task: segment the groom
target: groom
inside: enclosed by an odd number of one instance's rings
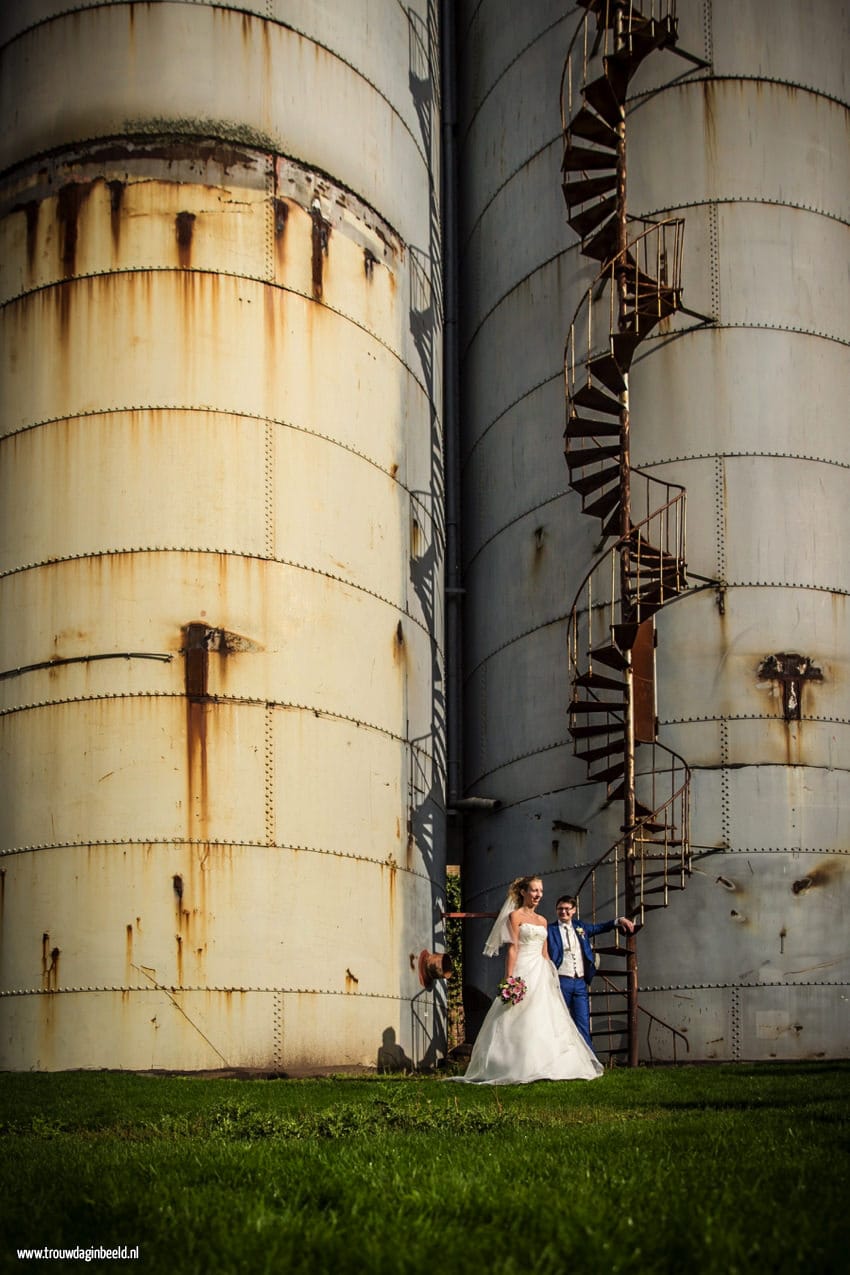
[[[576,1026],[588,1046],[592,1048],[590,1030],[588,989],[595,970],[595,958],[589,941],[592,936],[618,928],[621,932],[634,933],[635,925],[628,917],[619,917],[610,921],[593,924],[585,924],[576,920],[576,899],[572,896],[561,896],[556,903],[557,922],[550,923],[547,928],[549,955],[557,971],[562,994]]]

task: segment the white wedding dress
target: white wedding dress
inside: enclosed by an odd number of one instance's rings
[[[471,1083],[494,1084],[517,1084],[543,1080],[596,1079],[602,1074],[603,1068],[578,1031],[564,1002],[553,965],[542,953],[547,927],[526,922],[519,925],[517,958],[513,974],[525,981],[527,989],[523,1000],[517,1005],[504,1004],[497,995],[490,1008],[475,1042],[468,1067],[464,1075],[453,1079]]]

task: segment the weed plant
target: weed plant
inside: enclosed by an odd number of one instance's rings
[[[617,1070],[596,1081],[481,1089],[420,1077],[267,1081],[80,1073],[0,1076],[2,1243],[0,1270],[42,1269],[227,1274],[231,1272],[325,1275],[558,1275],[580,1264],[583,1275],[628,1272],[713,1275],[777,1272],[829,1275],[848,1270],[847,1186],[850,1063],[822,1063]],[[140,1245],[139,1261],[32,1263],[17,1258],[19,1247],[118,1247]]]

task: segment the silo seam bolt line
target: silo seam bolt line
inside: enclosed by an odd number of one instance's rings
[[[641,459],[640,468],[645,469],[698,460],[737,459],[783,459],[823,464],[850,470],[850,460],[846,461],[822,456],[774,451],[749,451],[734,451],[695,453],[688,453],[661,458]]]
[[[478,97],[475,105],[465,122],[465,133],[467,137],[471,131],[479,112],[489,97],[502,82],[509,72],[531,48],[569,18],[573,14],[561,14],[548,25],[540,30],[503,66],[497,72],[486,90]],[[458,151],[464,150],[462,143]],[[480,8],[480,3],[476,8]]]
[[[506,291],[499,296],[487,311],[478,317],[475,328],[471,333],[462,350],[459,351],[459,360],[462,364],[482,329],[491,317],[507,299],[523,285],[536,276],[552,264],[559,261],[570,252],[569,248],[557,252],[538,264],[524,275],[510,284]]]
[[[389,739],[415,747],[407,737],[380,725],[340,713],[336,713],[324,708],[285,701],[269,700],[259,697],[243,697],[221,695],[208,697],[204,702],[253,706],[268,706],[286,711],[290,710],[311,713],[316,717],[351,723],[360,728],[371,730]],[[185,694],[181,691],[146,691],[142,692],[118,692],[66,697],[11,706],[0,710],[0,717],[23,711],[110,700],[139,699],[159,699],[170,698],[183,701]],[[433,760],[432,754],[416,749],[426,758]]]
[[[516,643],[543,630],[562,623],[568,618],[569,612],[564,612],[550,618],[542,620],[536,625],[512,636],[498,646],[484,653],[475,665],[468,667],[464,672],[464,684],[467,684],[477,671],[490,660]]]
[[[301,298],[311,304],[317,304],[367,334],[397,362],[401,365],[419,387],[426,399],[439,416],[439,405],[432,397],[429,389],[414,369],[413,364],[406,361],[399,350],[394,349],[377,333],[353,316],[324,301],[318,302],[310,293],[278,282],[270,282],[260,275],[248,274],[198,267],[179,267],[150,265],[96,270],[70,276],[60,276],[14,295],[0,302],[0,311],[39,294],[64,287],[73,288],[75,283],[101,278],[113,278],[132,275],[173,275],[181,278],[187,275],[204,276],[254,282],[265,288],[272,288]]]
[[[850,591],[839,587],[805,582],[742,580],[730,580],[722,579],[723,590],[742,589],[789,589],[822,593],[828,596],[836,596],[841,597],[850,596]],[[711,586],[703,586],[692,591],[694,594],[698,592],[703,593],[711,591]]]
[[[567,737],[534,749],[506,760],[498,762],[486,770],[481,771],[468,779],[467,784],[469,788],[490,778],[498,772],[520,761],[535,757],[562,747],[572,746],[572,740]],[[573,787],[587,787],[597,781],[589,780]]]
[[[778,980],[770,982],[741,982],[703,983],[668,985],[641,985],[641,991],[652,992],[709,990],[761,990],[779,987],[831,987],[850,986],[847,980],[796,980],[792,983],[788,980]]]
[[[762,713],[736,714],[723,714],[660,719],[660,724],[670,726],[702,723],[754,721],[758,722],[787,721],[782,715]],[[850,719],[835,716],[807,715],[800,720],[810,722],[834,725],[850,725]]]
[[[798,845],[776,846],[740,846],[729,845],[722,847],[717,847],[715,852],[726,855],[731,854],[742,855],[753,854],[758,855],[791,854],[831,855],[836,856],[850,856],[850,849],[837,846],[802,846]]]
[[[840,214],[818,206],[791,200],[768,198],[756,195],[719,195],[711,198],[689,201],[667,207],[660,207],[640,214],[641,218],[649,219],[666,216],[681,211],[703,207],[714,208],[720,205],[751,204],[791,209],[797,211],[807,211],[834,221],[844,226],[850,225],[850,220]],[[650,338],[658,340],[657,336]]]
[[[15,437],[45,426],[83,420],[96,417],[144,412],[159,413],[176,412],[182,414],[204,414],[255,421],[260,424],[272,424],[330,444],[357,457],[372,466],[410,495],[412,489],[406,487],[392,470],[386,469],[378,460],[349,443],[336,437],[283,418],[225,406],[211,407],[205,404],[193,404],[170,402],[109,406],[73,411],[57,416],[45,417],[11,429],[0,435],[0,445],[5,438]]]
[[[483,551],[508,529],[530,516],[572,494],[569,488],[563,488],[547,498],[525,509],[505,523],[498,526],[495,530],[476,546],[475,550],[467,557],[464,568],[467,572]]]
[[[74,562],[135,554],[139,555],[166,553],[223,556],[245,561],[271,562],[275,565],[306,572],[340,584],[358,593],[366,595],[400,613],[429,637],[433,636],[427,626],[407,608],[367,587],[354,581],[312,565],[280,557],[270,558],[260,554],[226,547],[211,547],[183,545],[139,545],[133,546],[114,547],[48,558],[35,562],[17,565],[0,573],[0,580],[29,571]],[[437,649],[442,655],[442,647],[437,643]]]
[[[850,224],[845,218],[817,207],[792,201],[774,200],[743,196],[731,196],[683,203],[670,208],[658,209],[642,215],[648,218],[698,207],[716,208],[720,205],[744,203],[789,208],[821,215],[846,226]],[[510,297],[519,288],[552,264],[569,255],[579,245],[575,243],[553,254],[524,275],[512,281],[509,287],[497,297],[487,310],[476,317],[476,325],[459,354],[462,363],[482,330],[492,316]],[[651,338],[657,341],[670,337],[671,333],[663,333]],[[635,360],[633,366],[648,356],[648,352]],[[739,325],[721,323],[717,320],[717,326],[723,327]]]
[[[556,383],[560,389],[563,378],[563,367],[560,367],[557,372],[540,380],[523,391],[520,395],[505,406],[482,430],[477,436],[468,451],[462,458],[462,468],[470,461],[474,453],[489,432],[493,428],[512,410],[538,390]]]
[[[550,149],[558,147],[559,157],[563,146],[563,135],[560,130],[557,134],[528,155],[526,160],[517,168],[513,169],[503,181],[497,186],[493,190],[482,205],[480,211],[471,226],[468,234],[460,248],[461,252],[468,252],[470,243],[485,217],[499,197],[514,180],[522,175],[533,160],[537,159]],[[569,248],[575,247],[580,244],[580,240],[576,240]]]
[[[389,97],[359,68],[331,48],[299,28],[274,17],[249,12],[248,17],[254,17],[259,23],[271,25],[292,32],[326,53],[336,61],[350,70],[382,100],[407,133],[426,171],[431,172],[430,158],[426,156],[415,131]],[[2,48],[8,48],[23,35],[67,14],[84,11],[94,6],[88,5],[77,5],[58,13],[51,14],[49,19],[31,24],[17,32]],[[97,134],[65,143],[69,147],[84,147],[107,140],[112,134]],[[205,139],[231,142],[235,139],[225,130],[209,130],[202,135]],[[215,0],[211,7],[245,15],[245,11],[238,3],[226,4]],[[273,144],[273,139],[268,137],[269,149],[273,155],[299,162],[296,158],[278,150]],[[337,181],[342,189],[349,190],[367,207],[378,216],[377,212],[355,191]],[[121,135],[143,138],[153,135],[150,130],[138,133]],[[50,152],[41,151],[29,157],[35,159],[47,156]],[[110,4],[114,0],[98,0],[94,8]],[[204,0],[177,0],[178,3],[204,3]],[[249,144],[246,149],[256,151],[261,148]],[[159,121],[150,121],[155,126]],[[198,134],[184,134],[191,137]],[[393,226],[393,231],[401,238]]]
[[[845,109],[850,108],[850,103],[839,97],[829,93],[815,85],[777,77],[754,75],[744,73],[728,74],[718,74],[711,71],[695,71],[691,79],[672,84],[661,89],[646,90],[642,93],[633,95],[627,105],[627,112],[643,98],[654,96],[667,88],[675,90],[681,87],[686,87],[690,84],[715,83],[754,83],[760,85],[773,85],[805,91],[815,97],[821,98]]]
[[[397,862],[390,863],[387,859],[378,859],[353,852],[321,847],[302,846],[277,843],[213,840],[192,842],[177,838],[116,838],[109,840],[85,840],[0,849],[0,858],[51,851],[62,852],[76,849],[117,848],[124,846],[191,848],[198,845],[228,849],[235,848],[291,853],[311,853],[366,864],[383,869],[389,867],[407,876],[436,885],[442,883],[430,874]]]
[[[632,360],[632,368],[650,358],[670,340],[723,331],[756,331],[788,333],[813,337],[843,346],[850,346],[850,338],[814,329],[788,325],[751,322],[738,322],[713,319],[710,327],[700,326],[690,327],[680,332],[673,331],[647,338],[647,351]]]
[[[498,762],[486,769],[478,772],[468,780],[469,788],[492,778],[492,776],[518,762],[529,759],[561,747],[572,746],[572,741],[567,738],[540,747],[530,751]],[[738,717],[721,718],[714,717],[662,720],[660,726],[674,726],[686,724],[715,723],[725,720],[736,721],[782,722],[783,718],[774,716],[742,715]],[[804,721],[833,725],[850,725],[850,720],[836,718],[804,717]],[[591,787],[600,781],[591,778],[576,784],[570,785],[570,789]],[[840,773],[845,773],[844,769],[823,765],[815,769],[836,770]],[[722,767],[709,767],[691,766],[692,770],[722,769]],[[769,765],[773,763],[751,763],[755,765]]]
[[[152,994],[163,993],[250,993],[356,997],[367,999],[388,1000],[403,1004],[411,1003],[417,999],[419,994],[412,996],[367,991],[300,987],[279,987],[271,985],[244,986],[228,985],[180,985],[154,982],[140,985],[101,985],[62,987],[52,989],[31,987],[33,988],[0,989],[0,999],[28,996],[43,996],[52,997],[65,994],[100,992],[123,993],[127,992]]]

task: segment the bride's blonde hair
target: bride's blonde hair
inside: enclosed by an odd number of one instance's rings
[[[540,880],[542,885],[542,878],[539,874],[533,873],[528,875],[516,878],[510,884],[508,888],[508,893],[518,908],[523,906],[523,894],[529,887],[531,882],[535,880]]]

